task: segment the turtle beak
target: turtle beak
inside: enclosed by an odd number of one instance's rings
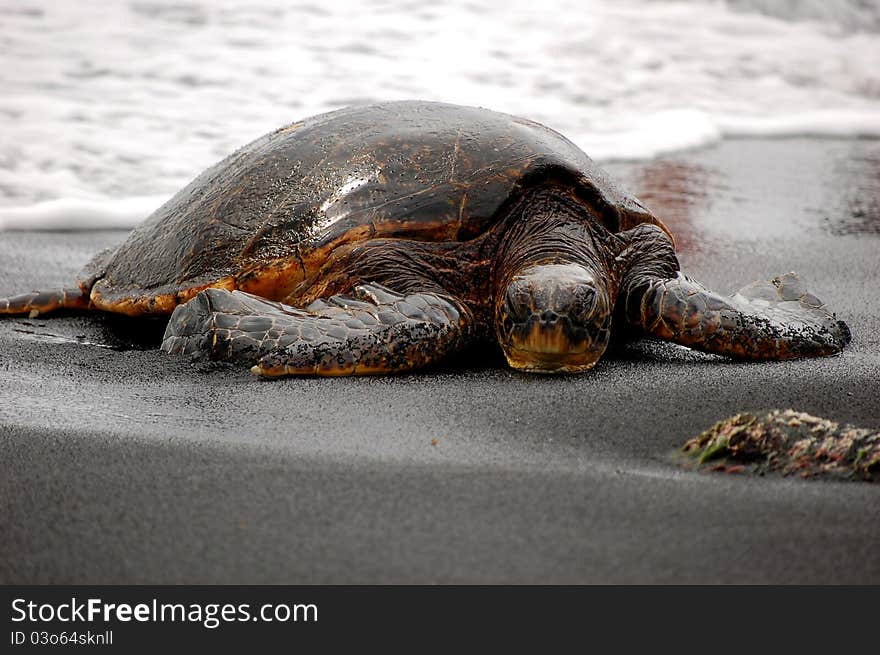
[[[594,343],[585,330],[574,326],[568,317],[549,318],[543,315],[530,317],[524,324],[514,325],[501,345],[508,363],[513,368],[530,372],[547,373],[579,373],[592,369],[603,353],[608,342]]]

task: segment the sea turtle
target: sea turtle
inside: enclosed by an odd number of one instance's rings
[[[171,314],[161,347],[166,352],[253,364],[253,371],[265,376],[374,374],[410,370],[439,360],[477,339],[496,340],[512,368],[538,372],[583,372],[594,366],[609,342],[613,324],[701,350],[749,359],[778,359],[835,354],[849,341],[849,330],[790,274],[746,287],[730,297],[720,296],[681,274],[669,230],[639,200],[615,187],[592,161],[567,138],[537,122],[485,109],[430,102],[404,101],[342,109],[290,124],[249,144],[206,171],[157,210],[118,247],[95,256],[73,289],[27,294],[0,300],[0,314],[40,314],[60,308],[99,310],[137,316]]]

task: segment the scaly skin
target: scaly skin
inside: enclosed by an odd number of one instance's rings
[[[821,301],[807,291],[793,272],[766,282],[754,282],[728,298],[715,293],[680,273],[671,243],[665,233],[653,226],[643,225],[632,231],[629,248],[621,255],[630,261],[620,302],[627,321],[652,336],[703,351],[747,359],[776,360],[829,355],[839,352],[852,338],[848,326],[833,315]]]
[[[263,376],[306,375],[337,376],[401,372],[429,364],[461,347],[466,340],[468,316],[455,302],[430,293],[401,295],[378,285],[360,285],[353,290],[353,298],[338,295],[312,303],[305,309],[298,309],[241,292],[210,289],[202,292],[192,301],[178,307],[172,316],[161,347],[164,352],[254,364],[252,371]]]

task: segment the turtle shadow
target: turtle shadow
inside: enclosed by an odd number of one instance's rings
[[[117,350],[151,350],[160,348],[167,324],[167,317],[153,318],[133,318],[116,314],[100,314],[98,318],[98,326],[102,339],[108,346]]]
[[[586,375],[596,376],[614,369],[621,364],[708,366],[754,364],[759,365],[763,363],[746,360],[738,360],[722,355],[706,353],[668,342],[649,338],[633,338],[624,336],[612,339],[604,355]],[[414,371],[398,374],[394,378],[423,375],[503,372],[523,379],[551,381],[569,380],[581,376],[558,374],[545,375],[516,370],[509,367],[499,344],[493,341],[486,340],[474,343],[434,364]]]
[[[168,318],[133,318],[122,315],[98,312],[85,314],[75,312],[59,311],[52,314],[51,321],[42,318],[12,317],[7,318],[10,329],[22,338],[35,341],[73,344],[99,347],[119,351],[137,350],[142,351],[158,349],[161,344]]]
[[[696,365],[708,365],[715,366],[726,363],[735,364],[750,363],[749,360],[739,360],[718,354],[703,352],[662,340],[647,337],[638,339],[612,341],[603,358],[612,361],[634,363]]]

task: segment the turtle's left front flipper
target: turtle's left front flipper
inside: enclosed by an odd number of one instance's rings
[[[677,271],[677,261],[668,257],[672,247],[666,236],[645,228],[640,236],[649,238],[649,248],[634,243],[630,254],[638,254],[631,263],[623,280],[619,302],[628,322],[650,335],[703,351],[742,358],[772,360],[831,355],[840,351],[852,339],[848,326],[834,316],[820,300],[807,291],[797,275],[789,273],[765,282],[752,283],[730,296],[721,296]]]
[[[411,370],[437,361],[463,345],[467,328],[466,311],[454,301],[433,293],[399,294],[377,284],[355,286],[353,297],[335,296],[314,302],[305,309],[299,309],[238,291],[207,289],[174,311],[163,339],[162,350],[214,359],[254,364],[252,371],[264,376],[303,375],[358,375],[391,373]]]

